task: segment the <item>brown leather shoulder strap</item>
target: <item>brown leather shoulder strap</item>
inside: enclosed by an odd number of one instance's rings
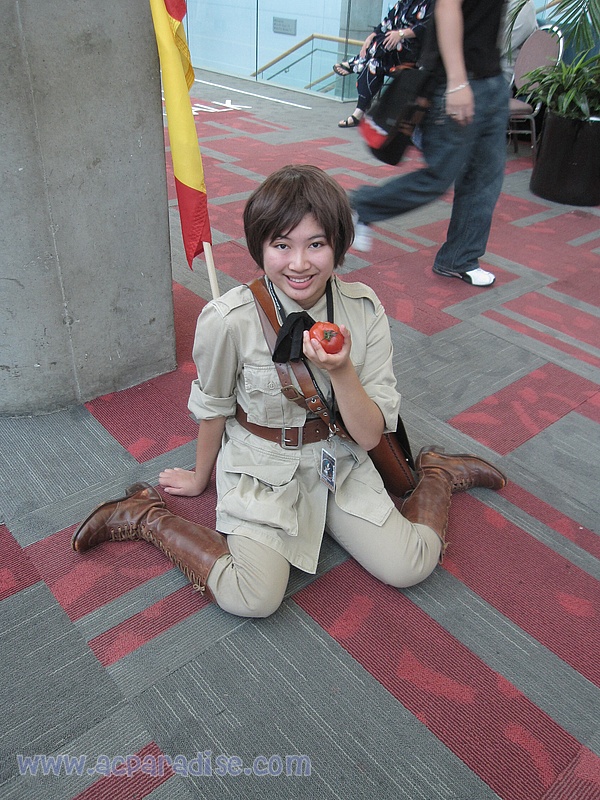
[[[264,278],[259,278],[248,284],[254,296],[255,303],[265,338],[272,354],[274,350],[278,331],[280,327],[277,317],[274,304],[265,284]],[[282,392],[286,398],[305,407],[304,395],[300,393],[292,383],[288,364],[274,362],[282,387]]]
[[[262,310],[268,321],[276,337],[280,327],[273,301],[266,285],[264,277],[256,279],[247,285],[253,293],[258,308]],[[274,348],[267,338],[271,352]],[[261,324],[263,321],[263,317],[261,317]]]
[[[274,362],[281,382],[284,396],[320,416],[332,431],[343,438],[351,438],[340,423],[332,424],[331,415],[318,390],[313,378],[305,365],[302,361],[283,364]],[[273,353],[278,332],[280,327],[273,301],[266,285],[264,276],[247,284],[253,293],[259,317],[270,352]],[[290,367],[293,371],[300,388],[300,393],[292,383],[289,372]]]

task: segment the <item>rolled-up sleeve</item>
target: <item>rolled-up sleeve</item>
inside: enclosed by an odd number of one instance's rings
[[[232,416],[235,412],[237,400],[236,389],[237,370],[239,361],[238,350],[234,336],[224,316],[216,303],[212,302],[206,305],[198,318],[193,349],[193,357],[198,375],[197,379],[192,382],[188,405],[189,410],[197,420]]]

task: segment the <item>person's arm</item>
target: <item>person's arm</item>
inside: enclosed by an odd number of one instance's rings
[[[462,125],[469,124],[473,120],[474,108],[474,98],[469,82],[464,58],[463,41],[463,25],[462,0],[436,0],[434,13],[438,46],[447,77],[446,96],[446,113]]]
[[[200,421],[196,449],[196,465],[195,472],[179,468],[167,469],[161,472],[159,476],[159,483],[167,494],[195,496],[204,492],[208,485],[220,447],[225,426],[226,418],[219,417],[212,419]]]
[[[392,50],[397,48],[400,42],[410,39],[416,38],[416,35],[411,28],[403,28],[396,30],[392,30],[387,33],[384,41],[384,45],[387,50]]]
[[[344,338],[344,344],[340,352],[334,355],[327,354],[316,339],[310,339],[308,330],[304,334],[304,352],[309,360],[328,372],[341,417],[348,432],[357,443],[367,451],[373,448],[379,443],[385,427],[384,417],[378,406],[367,394],[349,357],[351,346],[351,334],[344,325],[339,325]]]
[[[362,59],[365,57],[370,46],[376,34],[374,32],[368,35],[361,48],[359,55]]]

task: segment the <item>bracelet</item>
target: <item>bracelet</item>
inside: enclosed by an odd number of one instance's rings
[[[445,92],[445,96],[451,94],[468,87],[470,83],[466,82],[468,83],[463,83],[451,89],[447,89]]]

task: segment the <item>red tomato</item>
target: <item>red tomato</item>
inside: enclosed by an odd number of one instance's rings
[[[309,332],[310,338],[317,339],[327,354],[336,354],[341,350],[344,343],[344,338],[339,328],[336,324],[327,322],[316,322],[311,328]]]

